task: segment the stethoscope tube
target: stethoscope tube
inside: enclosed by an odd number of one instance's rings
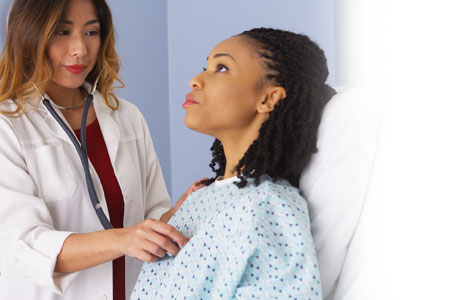
[[[52,106],[49,100],[43,97],[43,103],[55,119],[60,125],[66,133],[70,139],[76,149],[83,167],[89,195],[92,205],[96,213],[98,218],[102,225],[106,229],[112,229],[113,227],[103,211],[96,193],[92,179],[89,169],[89,165],[87,152],[86,139],[86,125],[88,112],[90,107],[93,100],[93,95],[89,94],[86,101],[82,117],[81,132],[80,136],[81,138],[81,145],[72,131],[66,124],[58,114]]]

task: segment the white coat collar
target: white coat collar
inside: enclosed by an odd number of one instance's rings
[[[115,162],[120,139],[120,129],[118,124],[113,117],[114,110],[108,107],[103,98],[100,92],[96,90],[93,95],[93,105],[107,148],[111,161]],[[43,103],[41,94],[34,97],[27,100],[26,109],[34,110],[41,114],[45,123],[49,129],[56,137],[73,145],[66,133],[58,123],[52,116]],[[91,84],[86,82],[82,85],[88,92],[91,88]],[[57,108],[56,111],[60,117],[64,120],[66,124],[70,127],[66,120],[60,111]],[[43,96],[48,99],[52,104],[54,103],[50,97],[46,94]]]

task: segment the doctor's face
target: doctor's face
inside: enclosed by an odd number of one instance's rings
[[[264,95],[262,81],[262,69],[259,59],[249,43],[242,37],[232,37],[218,44],[210,53],[207,63],[207,69],[194,77],[190,81],[191,91],[187,96],[183,106],[186,110],[185,125],[189,128],[221,139],[225,134],[242,132],[250,127],[256,121],[258,104]]]
[[[96,64],[101,43],[100,38],[100,24],[95,7],[92,0],[67,0],[63,19],[47,48],[47,54],[52,64],[53,70],[52,83],[67,88],[77,88],[81,86],[90,72]]]

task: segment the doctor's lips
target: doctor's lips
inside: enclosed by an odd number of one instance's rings
[[[75,64],[73,65],[65,65],[64,67],[72,73],[75,74],[79,74],[83,72],[87,66],[83,64]]]
[[[196,102],[196,101],[191,95],[187,94],[186,97],[186,99],[182,106],[184,108],[188,107],[195,104],[198,104],[198,102]]]

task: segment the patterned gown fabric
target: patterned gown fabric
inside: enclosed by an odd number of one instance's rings
[[[172,218],[169,223],[190,239],[189,243],[175,257],[167,256],[156,263],[144,263],[131,297],[132,300],[157,299],[273,299],[321,299],[321,288],[316,256],[310,226],[307,204],[297,189],[284,180],[274,183],[266,177],[258,187],[250,183],[244,188],[240,189],[232,182],[238,178],[232,178],[216,182],[191,194]]]

